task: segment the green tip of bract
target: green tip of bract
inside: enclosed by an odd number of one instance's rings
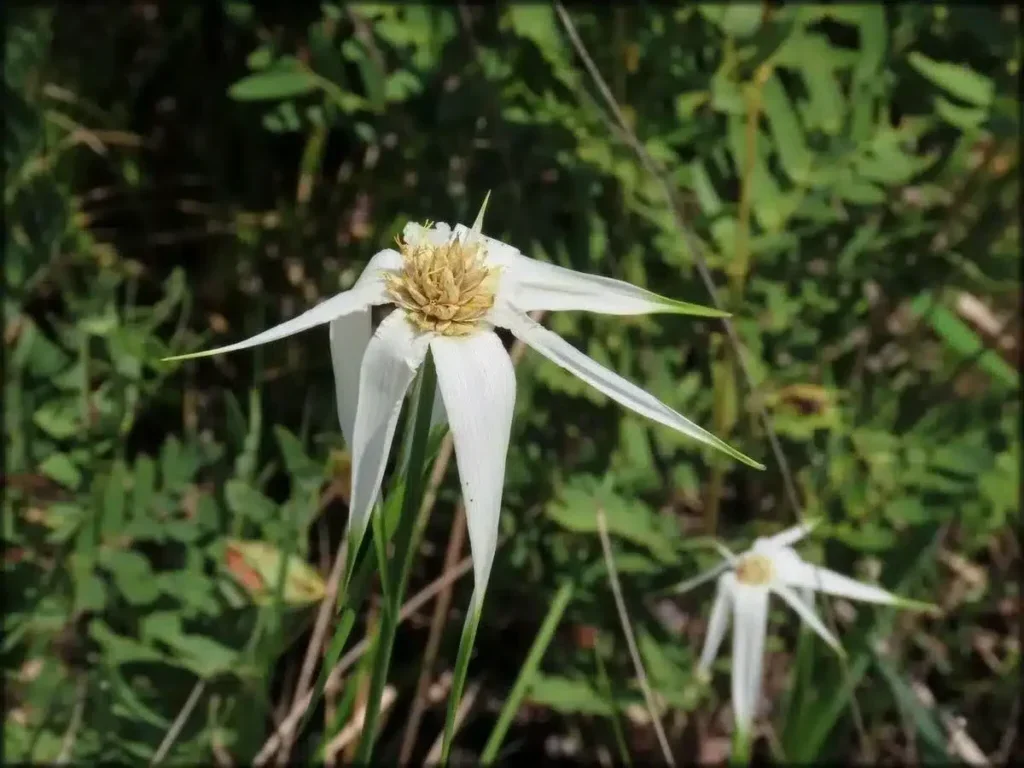
[[[712,318],[724,318],[731,317],[731,313],[710,307],[677,300],[657,294],[655,294],[664,307],[664,311],[669,313]]]
[[[211,356],[217,353],[217,350],[206,350],[197,352],[161,358],[158,362],[168,362],[181,361]]]
[[[938,605],[932,603],[899,597],[897,597],[894,603],[895,606],[904,609],[928,613],[934,615],[938,615],[942,612]]]
[[[489,190],[486,194],[472,227],[472,231],[474,235],[480,235],[482,232],[483,221],[486,209],[489,201],[490,192]]]
[[[725,443],[723,441],[720,445],[716,445],[717,448],[733,458],[749,466],[762,471],[766,469],[765,465],[756,461]]]

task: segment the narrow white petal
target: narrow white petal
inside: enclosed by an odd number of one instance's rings
[[[517,310],[505,307],[497,309],[492,317],[496,323],[507,328],[528,345],[556,364],[572,373],[617,402],[644,416],[715,448],[753,467],[764,470],[764,466],[752,460],[684,417],[641,388],[602,366],[575,348],[556,334],[545,328]]]
[[[694,304],[674,300],[614,278],[579,272],[550,263],[539,261],[518,253],[506,267],[502,279],[509,282],[509,300],[524,311],[544,310],[555,311],[585,311],[613,315],[633,315],[655,313],[672,313],[714,317],[727,317],[728,313]]]
[[[435,337],[430,344],[436,365],[438,382],[450,423],[464,501],[475,576],[474,609],[479,610],[488,582],[497,542],[504,475],[516,391],[514,370],[510,359],[496,333],[484,332],[463,338]]]
[[[214,349],[166,358],[165,360],[180,360],[204,357],[241,350],[284,338],[323,324],[335,319],[389,301],[384,289],[383,274],[401,266],[401,255],[389,249],[380,252],[373,257],[352,289],[329,298],[303,313],[280,324],[242,341]]]
[[[779,533],[769,537],[760,538],[755,542],[754,549],[762,549],[765,547],[790,547],[802,539],[817,526],[819,521],[815,520],[794,526],[784,530]]]
[[[797,593],[803,600],[806,603],[813,609],[815,605],[815,594],[814,590],[805,587],[803,588],[798,588]]]
[[[733,602],[735,617],[733,641],[732,700],[738,730],[744,733],[750,733],[760,696],[762,680],[763,657],[767,628],[767,613],[769,594],[768,588],[737,583],[733,590]]]
[[[820,620],[813,606],[813,602],[808,602],[805,596],[798,594],[788,587],[781,584],[772,584],[771,589],[791,607],[799,616],[807,624],[829,645],[840,655],[845,654],[839,642]]]
[[[382,322],[366,347],[360,372],[358,404],[354,422],[352,445],[352,489],[349,520],[349,537],[355,537],[355,547],[365,532],[371,510],[379,495],[380,487],[404,397],[414,376],[426,353],[429,337],[418,333],[406,319],[404,312],[396,310]]]
[[[724,571],[731,567],[731,562],[724,561],[696,576],[682,582],[673,588],[673,593],[679,595],[685,594],[700,585],[719,576]]]
[[[367,308],[332,320],[329,325],[330,348],[336,393],[336,401],[339,423],[346,445],[352,451],[355,417],[357,408],[362,360],[371,336],[371,312]]]
[[[584,273],[527,257],[513,247],[492,238],[486,238],[488,262],[503,268],[501,284],[502,295],[521,311],[547,310],[552,311],[578,310],[614,315],[631,315],[663,312],[714,317],[727,317],[729,313],[702,306],[674,300],[614,278]],[[465,229],[464,225],[457,225],[454,232],[458,235]]]
[[[701,675],[706,676],[710,674],[710,668],[717,654],[726,631],[728,627],[732,595],[732,590],[735,584],[735,575],[730,572],[721,576],[717,584],[716,594],[709,620],[698,668]]]
[[[794,552],[790,549],[784,557],[773,558],[777,572],[777,579],[785,585],[803,588],[860,601],[894,605],[903,602],[899,597],[879,587],[857,581],[834,571],[805,562]]]

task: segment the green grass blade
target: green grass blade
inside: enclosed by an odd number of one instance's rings
[[[485,746],[480,759],[482,764],[489,765],[494,761],[514,716],[530,686],[541,661],[553,638],[560,621],[574,594],[576,586],[574,581],[568,579],[560,587],[553,600],[508,696]]]
[[[480,613],[479,606],[482,601],[477,601],[474,596],[471,600],[472,609],[467,615],[463,628],[457,655],[451,691],[450,690],[443,735],[441,761],[441,765],[447,765],[455,731],[455,720],[467,676],[469,662],[479,623]]]
[[[599,689],[606,699],[611,710],[611,723],[616,744],[622,764],[629,768],[633,765],[626,741],[620,710],[615,700],[605,665],[597,645],[595,643],[594,654]]]

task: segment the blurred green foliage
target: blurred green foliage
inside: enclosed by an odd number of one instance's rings
[[[489,189],[488,230],[531,256],[630,281],[683,300],[710,304],[667,203],[603,105],[550,6],[321,5],[276,16],[242,0],[9,10],[4,71],[4,386],[5,750],[12,761],[150,761],[184,706],[189,714],[165,757],[176,762],[250,761],[272,728],[275,708],[300,665],[312,607],[344,523],[347,470],[335,415],[325,332],[262,349],[175,367],[159,357],[254,332],[352,284],[364,263],[411,219],[466,220]],[[692,667],[706,609],[700,596],[671,601],[664,590],[715,560],[697,535],[747,540],[793,520],[755,405],[766,405],[807,513],[827,520],[822,558],[943,606],[944,619],[839,611],[849,668],[801,637],[794,657],[790,623],[778,626],[767,685],[776,757],[806,760],[857,755],[944,757],[950,718],[962,716],[981,751],[1003,756],[1019,661],[1019,541],[1010,528],[1019,500],[1019,11],[1008,6],[867,5],[620,7],[572,14],[584,42],[649,154],[669,172],[748,354],[753,390],[739,376],[732,350],[714,320],[552,315],[549,327],[770,467],[764,474],[721,462],[680,436],[629,415],[574,377],[529,353],[523,358],[499,552],[471,672],[502,700],[560,583],[579,580],[562,625],[598,634],[558,633],[525,693],[532,716],[514,722],[505,751],[539,749],[549,734],[580,733],[617,755],[607,718],[626,719],[631,752],[648,750],[636,686],[607,589],[593,511],[604,508],[651,683],[671,709],[681,756],[713,755],[694,734],[723,734],[716,693],[697,690]],[[421,584],[438,573],[458,484],[447,478],[413,579]],[[405,629],[391,673],[403,697],[412,694],[426,631]],[[482,749],[490,715],[480,710],[461,737],[470,751]],[[451,663],[461,617],[451,617],[439,664]],[[389,725],[377,756],[394,758],[399,733]],[[440,726],[427,718],[421,758]]]

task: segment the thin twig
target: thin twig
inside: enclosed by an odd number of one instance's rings
[[[164,759],[179,735],[196,705],[206,686],[206,680],[202,679],[196,683],[179,713],[158,748],[150,764],[152,766],[156,766]]]
[[[574,47],[618,122],[624,136],[635,152],[649,174],[659,183],[686,248],[693,256],[695,265],[714,307],[720,311],[724,311],[714,282],[702,253],[700,245],[683,218],[672,187],[645,149],[626,119],[581,40],[574,24],[559,0],[552,1]],[[798,519],[802,520],[802,508],[799,502],[788,461],[782,450],[764,402],[758,395],[745,355],[745,349],[729,319],[721,318],[745,380],[759,412],[775,458],[779,465],[788,501]]]
[[[646,150],[624,116],[608,86],[583,43],[571,18],[559,0],[552,0],[555,9],[575,49],[644,168],[658,183],[675,222],[676,229],[690,254],[714,307],[723,310],[715,284],[702,253],[701,246],[684,219],[673,189],[666,176]],[[804,523],[804,515],[788,461],[783,451],[763,398],[759,396],[746,357],[746,350],[729,318],[721,318],[736,359],[760,417],[774,457],[779,467],[787,500],[797,520]],[[869,761],[873,758],[854,690],[851,685],[850,707],[859,739]],[[839,634],[831,608],[826,603],[825,618],[833,634]],[[843,677],[849,682],[850,674],[847,664],[842,661]]]
[[[399,622],[404,621],[437,595],[448,585],[456,581],[472,569],[472,557],[465,557],[455,567],[438,578],[404,604],[399,614]],[[256,766],[264,764],[277,750],[284,736],[291,734],[294,730],[312,699],[312,692],[307,692],[293,707],[281,724],[263,745],[252,763]],[[372,645],[372,638],[365,637],[341,658],[328,676],[325,687],[334,687],[338,685],[342,676]]]
[[[315,667],[325,641],[331,618],[336,608],[336,598],[347,560],[347,537],[343,537],[338,547],[331,572],[307,649],[295,690],[291,710],[293,714],[302,699],[308,704],[311,695],[307,698]],[[280,756],[281,760],[286,761],[291,749],[293,731],[284,732]]]
[[[60,752],[54,764],[61,765],[69,762],[83,717],[88,688],[88,678],[83,674],[78,682],[76,693],[76,699],[68,727],[63,738]]]
[[[324,759],[327,764],[334,762],[338,754],[356,739],[362,732],[366,717],[366,703],[359,709],[352,721],[343,728],[325,748]],[[379,708],[382,713],[388,710],[397,699],[397,689],[392,685],[387,685],[382,694]]]
[[[597,512],[597,524],[610,584],[622,629],[626,639],[634,670],[643,693],[645,701],[665,762],[670,766],[675,766],[675,762],[661,723],[654,699],[641,659],[623,597],[611,549],[604,510],[599,508]]]

